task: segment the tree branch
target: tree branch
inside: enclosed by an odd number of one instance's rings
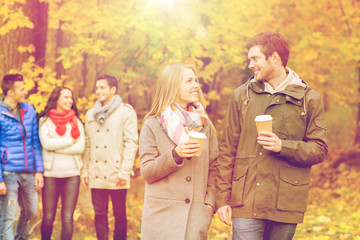
[[[353,35],[352,34],[352,31],[350,26],[349,21],[347,18],[345,21],[345,25],[346,24],[349,36]],[[343,17],[347,16],[346,15],[342,2],[342,0],[338,0],[339,4]]]

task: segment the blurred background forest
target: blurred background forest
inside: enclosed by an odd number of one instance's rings
[[[197,75],[208,103],[207,111],[220,134],[229,94],[252,75],[247,68],[247,51],[244,47],[248,38],[260,32],[267,31],[280,32],[290,43],[290,58],[288,66],[297,72],[303,80],[321,93],[326,114],[330,151],[325,163],[313,168],[312,186],[309,198],[309,204],[304,223],[298,226],[295,239],[360,239],[360,196],[359,191],[360,179],[360,0],[268,0],[260,1],[236,0],[0,0],[0,76],[14,72],[23,73],[29,94],[28,101],[33,104],[38,112],[43,109],[50,93],[55,86],[64,85],[73,89],[82,118],[95,101],[94,88],[96,76],[106,73],[116,76],[119,80],[119,93],[124,101],[133,105],[138,115],[140,130],[143,117],[150,108],[152,88],[162,69],[168,64],[174,62],[183,62],[196,65]],[[128,195],[129,239],[140,239],[140,223],[144,180],[138,175],[133,178],[132,188]],[[92,208],[88,192],[82,190],[75,216],[75,230],[74,239],[95,239]],[[215,215],[208,239],[231,239],[231,229],[224,226]],[[34,226],[31,239],[40,239],[38,221]],[[57,217],[53,237],[59,239],[60,223]],[[135,169],[140,165],[137,158]],[[41,204],[38,217],[41,219]]]

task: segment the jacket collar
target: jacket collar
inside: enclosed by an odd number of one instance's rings
[[[306,95],[304,94],[312,88],[303,81],[302,82],[304,85],[291,84],[286,87],[284,91],[278,92],[278,94],[283,94],[289,96],[298,100],[302,99]],[[246,83],[251,90],[258,94],[264,93],[265,91],[265,86],[263,82],[258,82],[254,81],[254,77],[253,77],[249,79],[247,83]]]
[[[19,109],[18,107],[17,111],[10,106],[4,102],[4,98],[0,98],[0,107],[6,108],[3,110],[1,110],[1,114],[2,112],[3,114],[11,117],[15,117],[21,119],[22,119],[24,114],[28,111],[29,107],[29,104],[25,102],[19,104]],[[8,110],[7,111],[7,112],[4,111]]]

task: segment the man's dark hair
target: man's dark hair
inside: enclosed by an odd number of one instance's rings
[[[117,80],[114,76],[108,75],[104,74],[106,75],[104,75],[97,77],[96,81],[102,80],[106,79],[104,80],[107,80],[108,84],[109,84],[110,88],[115,87],[116,89],[116,93],[118,89],[118,84]]]
[[[253,47],[255,46],[259,46],[262,53],[265,55],[266,59],[270,56],[276,51],[279,55],[282,61],[282,66],[286,67],[288,61],[289,55],[289,45],[288,43],[280,34],[271,32],[264,32],[256,35],[250,39],[249,39],[247,44],[246,47],[248,50]]]
[[[23,76],[20,74],[8,74],[6,75],[5,75],[2,81],[1,87],[3,92],[4,96],[7,96],[8,91],[13,89],[14,85],[15,82],[19,81],[23,81]]]

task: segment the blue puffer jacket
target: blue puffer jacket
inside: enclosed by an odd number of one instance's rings
[[[22,121],[15,117],[4,104],[0,99],[0,153],[1,161],[0,182],[4,182],[2,171],[19,172],[43,172],[44,170],[38,131],[38,127],[36,117],[36,113],[34,107],[28,103],[25,102],[20,105]]]

